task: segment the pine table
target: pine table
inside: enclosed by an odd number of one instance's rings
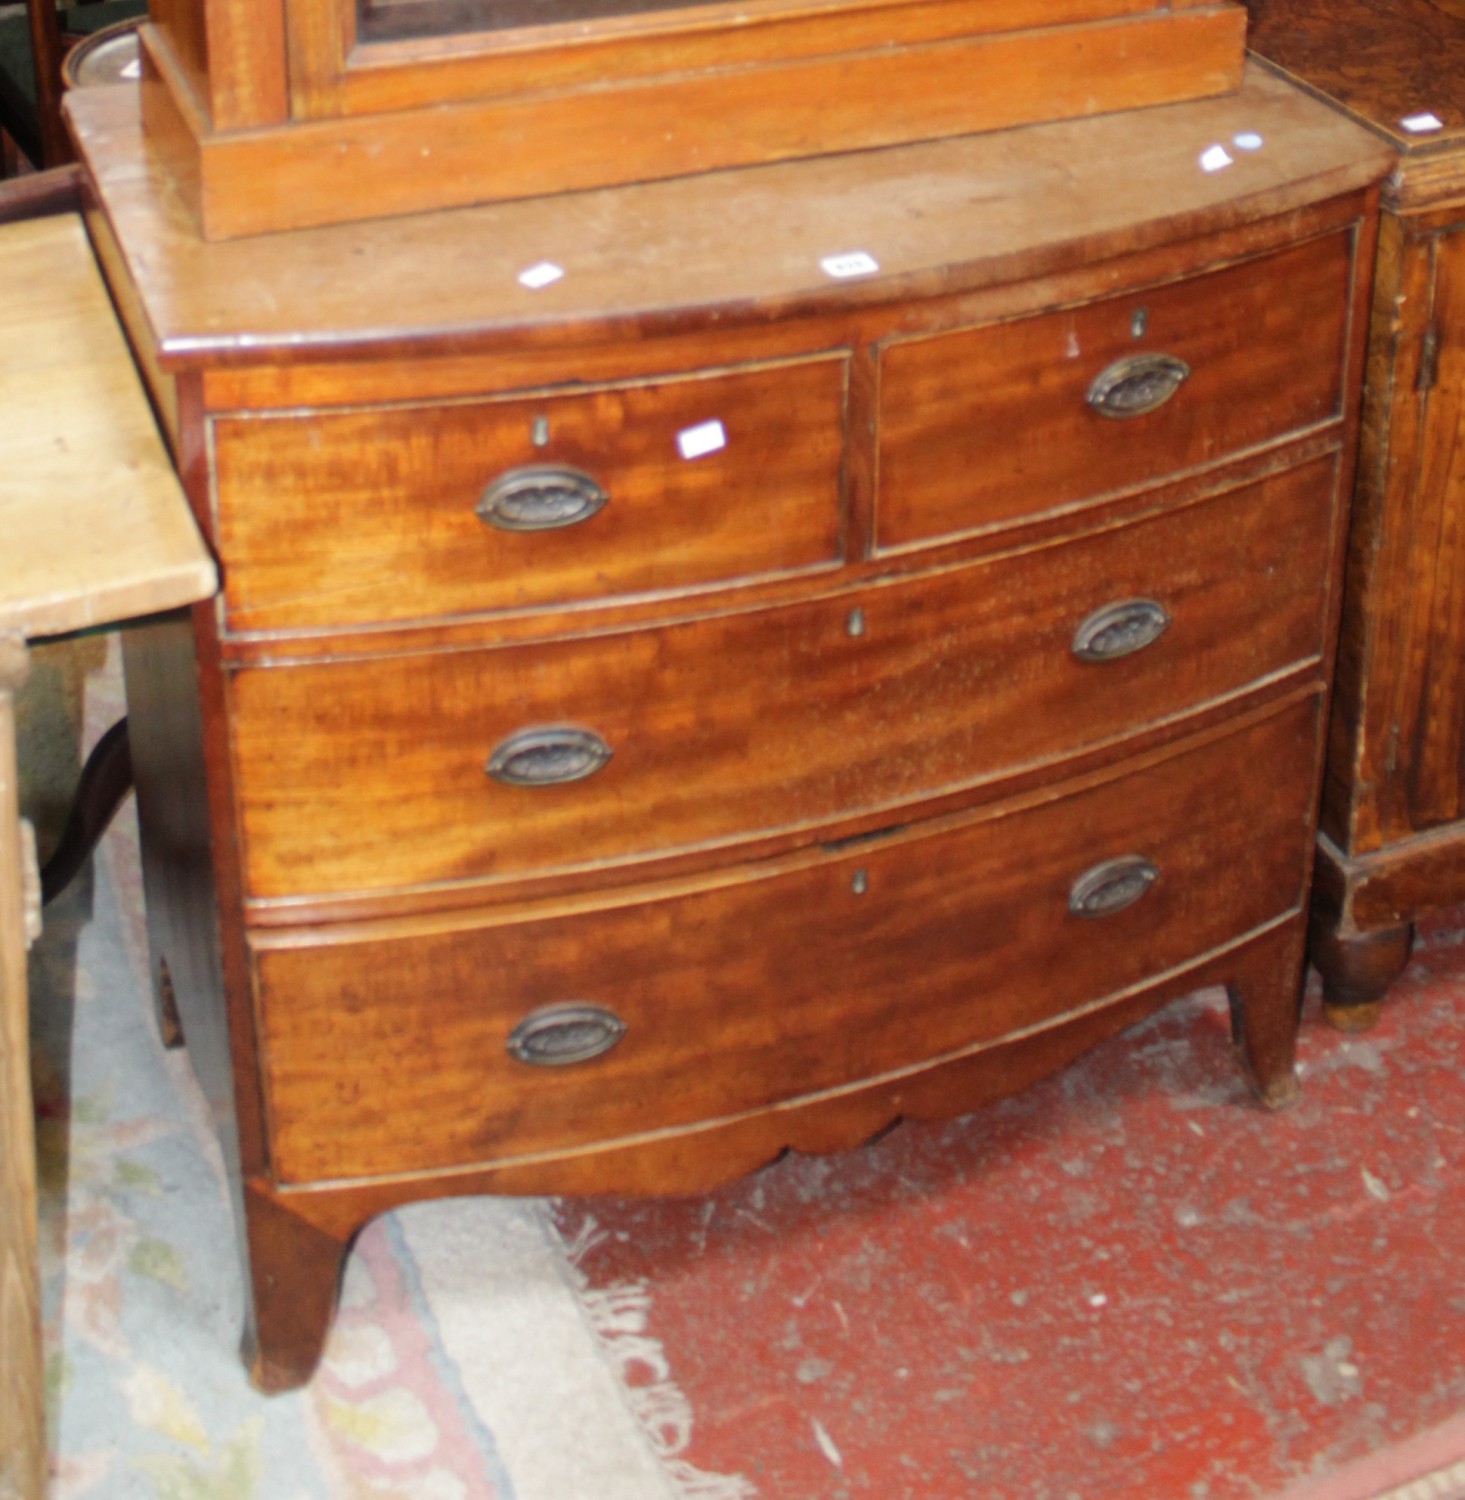
[[[29,1070],[25,952],[39,930],[39,896],[29,838],[18,813],[14,694],[25,675],[28,640],[63,635],[183,606],[211,595],[215,586],[215,567],[198,534],[150,411],[78,215],[65,214],[6,225],[0,235],[0,516],[0,931],[0,1348],[5,1355],[0,1390],[0,1500],[37,1500],[44,1488],[45,1453],[36,1231],[34,1125]]]

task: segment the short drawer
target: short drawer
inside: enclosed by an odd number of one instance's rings
[[[249,893],[258,897],[356,891],[579,868],[716,845],[906,803],[1109,740],[1239,690],[1273,672],[1318,658],[1323,642],[1322,580],[1328,576],[1333,463],[1329,457],[1198,502],[1074,539],[794,605],[562,641],[240,670],[232,685],[236,780]]]
[[[578,1146],[734,1114],[843,1085],[1033,1027],[1181,965],[1296,907],[1302,895],[1317,749],[1317,700],[1313,699],[1103,784],[934,833],[901,835],[763,874],[738,869],[722,884],[592,909],[504,921],[419,922],[416,930],[353,928],[351,939],[256,937],[254,953],[272,1158],[286,1182],[412,1171]]]
[[[572,393],[449,405],[221,418],[213,424],[218,537],[225,569],[225,608],[230,629],[344,626],[544,606],[806,569],[839,560],[846,365],[842,355],[754,369]]]
[[[1102,301],[1015,321],[891,344],[880,359],[878,546],[893,548],[998,524],[1149,482],[1213,461],[1339,415],[1351,255],[1350,235],[1336,234],[1183,281],[1131,291]]]

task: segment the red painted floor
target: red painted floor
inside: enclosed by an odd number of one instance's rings
[[[866,1148],[829,1158],[790,1158],[705,1198],[560,1205],[559,1225],[572,1238],[592,1215],[601,1233],[581,1264],[593,1287],[640,1279],[653,1291],[650,1326],[695,1414],[690,1460],[705,1471],[744,1473],[766,1500],[1220,1500],[1271,1495],[1307,1479],[1340,1474],[1331,1491],[1344,1500],[1348,1465],[1449,1421],[1465,1407],[1465,909],[1430,924],[1376,1031],[1348,1039],[1325,1026],[1313,996],[1302,1029],[1303,1102],[1277,1116],[1253,1105],[1233,1064],[1220,994],[1184,1000],[1030,1092],[946,1125],[903,1125]],[[1452,1454],[1415,1442],[1434,1467],[1465,1454],[1465,1424]]]

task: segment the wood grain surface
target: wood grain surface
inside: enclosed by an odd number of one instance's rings
[[[1316,581],[1329,567],[1334,466],[1328,458],[1196,504],[1046,547],[802,605],[534,645],[381,657],[238,672],[232,685],[235,773],[249,893],[258,896],[304,895],[511,876],[556,869],[592,872],[605,863],[692,848],[718,849],[784,827],[813,829],[874,808],[912,809],[924,798],[1108,742],[1320,657],[1325,623]],[[484,773],[490,753],[517,732],[540,725],[576,725],[598,734],[614,752],[602,770],[564,786],[503,786]],[[1071,650],[1076,629],[1099,608],[1134,596],[1159,600],[1173,622],[1152,646],[1106,663],[1081,662]]]
[[[1367,1021],[1408,958],[1412,920],[1422,912],[1458,900],[1465,887],[1465,599],[1459,575],[1465,563],[1465,464],[1459,439],[1465,410],[1465,245],[1465,7],[1457,0],[1251,0],[1252,42],[1260,57],[1394,141],[1403,155],[1385,187],[1338,669],[1323,811],[1319,887],[1313,920],[1313,946],[1331,1015]]]
[[[264,607],[245,631],[203,607],[128,646],[129,689],[150,727],[135,739],[153,956],[174,981],[224,1140],[254,1298],[248,1341],[255,1378],[267,1386],[302,1380],[330,1320],[341,1254],[379,1207],[447,1190],[666,1190],[723,1178],[783,1149],[836,1149],[907,1113],[951,1113],[1000,1095],[1202,981],[1230,986],[1242,1063],[1266,1103],[1296,1092],[1292,1065],[1321,723],[1335,619],[1361,339],[1359,252],[1370,256],[1377,182],[1394,158],[1375,135],[1258,69],[1234,97],[1031,129],[525,202],[208,245],[142,144],[134,102],[75,101],[93,218],[130,328],[174,386],[178,472],[247,600],[251,568],[300,554],[293,576],[259,574]],[[995,426],[1034,432],[987,529],[875,548],[882,502],[919,481],[912,436],[906,475],[882,471],[881,425],[914,429],[905,400],[942,408],[948,433],[993,419],[981,407],[983,369],[998,353],[962,342],[979,328],[1020,343],[1030,317],[1132,349],[1137,299],[1162,330],[1178,306],[1196,354],[1219,347],[1226,374],[1189,429],[1124,427],[1142,449],[1106,471],[1101,492],[1042,484],[1047,449],[1073,440],[1051,409],[1071,393],[1065,338],[1060,373],[1020,349]],[[683,482],[638,424],[685,406],[704,378],[730,392],[726,481],[698,493],[706,534],[681,519],[587,552],[547,580],[517,581],[505,560],[484,590],[443,497],[481,484],[470,456],[518,464],[542,417],[589,473],[597,449],[644,486],[646,514]],[[569,1000],[624,1007],[622,1042],[584,1071],[557,1069],[548,1083],[502,1050],[527,1010]],[[486,773],[519,730],[569,726],[603,735],[610,757],[584,777],[538,788]],[[1074,634],[1112,604],[1155,599],[1168,628],[1143,648],[1104,662],[1078,661]],[[1160,871],[1147,895],[1092,923],[1067,913],[1075,877],[1131,853]],[[883,359],[925,347],[957,352],[918,397],[887,383]],[[738,411],[771,433],[753,478],[733,465]],[[758,504],[805,516],[761,556],[752,542]],[[684,575],[641,573],[660,547],[705,549]],[[378,546],[402,552],[404,601],[393,600]],[[820,262],[858,252],[865,275],[832,275]],[[517,279],[551,261],[564,272],[535,292]],[[1224,292],[1208,305],[1190,282],[1214,273]],[[349,518],[364,515],[360,556],[351,556]],[[827,493],[841,528],[828,562]]]
[[[9,540],[0,591],[0,627],[32,636],[71,631],[184,604],[209,595],[215,586],[215,567],[199,536],[152,416],[78,216],[66,215],[0,227],[0,282],[25,291],[0,300],[0,528]]]
[[[1236,96],[1023,130],[610,190],[215,244],[200,240],[164,170],[142,146],[135,95],[129,90],[73,90],[68,107],[164,367],[289,364],[404,351],[430,338],[439,357],[491,348],[499,358],[526,347],[584,348],[603,339],[766,326],[793,314],[1015,283],[1297,209],[1377,181],[1394,157],[1386,143],[1261,70],[1252,69]],[[1200,169],[1201,152],[1246,130],[1262,134],[1264,146],[1215,173]],[[872,277],[838,281],[820,269],[823,257],[863,249],[880,267]],[[567,274],[538,293],[517,282],[520,272],[547,260]]]
[[[1136,288],[1115,299],[977,330],[891,344],[882,354],[877,544],[882,548],[911,544],[1153,480],[1332,418],[1340,407],[1352,236],[1333,235],[1206,275],[1152,288]],[[1191,372],[1164,406],[1140,416],[1101,417],[1086,399],[1094,379],[1117,362],[1144,353],[1180,357]]]
[[[220,419],[213,424],[219,546],[231,562],[224,595],[231,629],[335,627],[602,599],[833,566],[842,557],[846,358],[835,357],[583,392],[551,388],[540,395],[486,403],[409,405],[314,416]],[[592,479],[607,498],[601,509],[577,524],[549,530],[515,531],[495,528],[475,512],[486,486],[506,473],[567,465]],[[702,453],[695,439],[717,445]]]
[[[301,115],[358,114],[521,92],[530,81],[545,89],[673,72],[727,68],[842,54],[923,41],[984,36],[1154,15],[1166,8],[1162,0],[851,0],[706,0],[689,7],[658,0],[642,8],[633,0],[571,0],[601,14],[585,26],[565,25],[546,16],[541,0],[478,7],[479,11],[512,22],[532,7],[539,10],[542,23],[506,38],[430,20],[434,6],[410,3],[394,9],[396,21],[413,15],[418,36],[391,39],[363,13],[356,36],[372,43],[369,52],[350,60],[342,43],[350,28],[340,26],[327,5],[291,7],[293,79]]]
[[[1295,842],[1275,832],[1304,820],[1317,734],[1316,704],[1306,703],[1132,776],[1003,817],[1000,809],[939,834],[908,833],[799,863],[794,870],[600,910],[367,939],[281,937],[257,951],[267,1100],[281,1181],[294,1182],[425,1169],[549,1151],[727,1116],[828,1089],[1041,1025],[1240,936],[1293,908],[1302,897]],[[626,1023],[626,1035],[601,1059],[541,1069],[514,1061],[504,1048],[511,1028],[535,1007],[577,999],[606,1006]],[[1151,889],[1126,909],[1094,919],[1067,909],[1074,881],[1099,862],[1139,854],[1160,871]],[[1235,766],[1267,766],[1265,777],[1227,774]]]
[[[205,236],[214,239],[679,175],[1166,103],[1232,91],[1240,78],[1246,13],[1229,1],[1045,26],[1040,5],[1029,29],[987,31],[981,5],[910,3],[883,14],[831,9],[801,29],[751,26],[739,9],[672,9],[641,16],[629,32],[613,23],[605,68],[566,78],[563,62],[592,49],[607,23],[584,24],[590,43],[566,47],[562,28],[521,30],[497,58],[491,35],[470,33],[441,83],[432,51],[395,56],[377,44],[352,47],[354,10],[292,0],[290,122],[242,130],[211,124],[210,105],[161,30],[143,27],[145,115]],[[248,36],[234,31],[208,39],[207,67],[232,69],[251,56]],[[246,8],[240,1],[211,0],[210,25]],[[732,36],[727,57],[717,57],[716,40]]]
[[[8,290],[0,305],[0,532],[7,540],[0,580],[0,1132],[0,1347],[4,1352],[0,1405],[0,1491],[30,1500],[43,1492],[45,1457],[35,1225],[35,1164],[27,1037],[25,887],[17,797],[12,691],[23,674],[25,637],[73,631],[191,602],[212,593],[216,577],[158,434],[79,217],[67,214],[7,224],[0,231],[0,280]]]
[[[13,695],[25,676],[26,652],[21,637],[0,630],[0,1351],[0,1495],[7,1500],[43,1500],[47,1451],[42,1394],[43,1357],[37,1246],[35,1134],[30,1070],[29,1025],[27,1009],[27,954]]]
[[[1465,8],[1458,0],[1245,0],[1250,17],[1248,44],[1257,53],[1384,132],[1404,151],[1458,151],[1465,142]],[[1411,132],[1401,121],[1427,112],[1440,119],[1443,129]]]

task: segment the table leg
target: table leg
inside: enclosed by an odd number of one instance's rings
[[[0,1500],[41,1500],[46,1466],[37,1247],[35,1131],[30,1076],[26,976],[26,894],[19,819],[13,694],[26,672],[26,647],[19,636],[0,634],[0,1352]]]

